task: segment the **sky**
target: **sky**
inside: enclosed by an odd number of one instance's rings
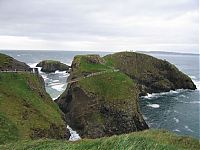
[[[198,0],[0,0],[0,49],[25,50],[75,50],[116,51],[129,50],[164,51],[194,53],[199,53],[199,4]]]

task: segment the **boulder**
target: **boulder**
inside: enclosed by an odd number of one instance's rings
[[[46,60],[42,61],[36,65],[36,67],[40,67],[42,68],[41,71],[48,73],[49,73],[57,71],[55,70],[64,71],[68,72],[70,68],[71,67],[67,65],[58,61],[50,60]]]

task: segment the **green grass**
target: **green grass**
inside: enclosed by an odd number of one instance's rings
[[[166,131],[162,130],[145,130],[147,131],[138,132],[116,136],[100,138],[91,140],[92,139],[86,139],[74,142],[65,141],[57,140],[53,140],[43,139],[30,141],[30,140],[23,141],[19,141],[14,143],[11,143],[0,146],[0,149],[8,149],[13,150],[11,149],[19,150],[23,149],[34,150],[42,150],[44,149],[53,150],[55,149],[60,150],[64,149],[69,150],[120,150],[135,150],[133,149],[140,150],[185,150],[183,149],[192,150],[196,150],[200,149],[200,145],[198,140],[187,137],[182,137],[176,136],[176,135]]]
[[[138,89],[135,83],[126,75],[120,72],[107,72],[105,73],[87,78],[82,79],[78,82],[82,89],[84,89],[86,93],[91,93],[104,100],[105,100],[105,103],[115,104],[119,110],[127,110],[130,106],[134,108],[133,110],[138,111],[138,100],[137,102],[138,94]]]
[[[149,73],[157,74],[159,70],[157,64],[160,64],[160,60],[148,55],[131,52],[120,52],[114,54],[105,56],[104,59],[106,60],[106,64],[110,66],[112,66],[119,69],[123,72],[132,77],[137,77],[144,76],[144,74]]]
[[[136,96],[137,95],[133,95],[137,89],[135,83],[129,77],[122,73],[118,72],[106,72],[104,73],[99,75],[93,76],[89,78],[85,78],[80,80],[79,83],[83,88],[92,93],[95,93],[100,96],[104,96],[106,99],[111,100],[126,99],[131,98]]]
[[[97,57],[98,59],[98,55],[79,55],[74,58],[74,63],[75,61],[77,65],[78,63],[78,67],[74,68],[73,73],[74,75],[79,76],[84,73],[91,73],[104,71],[109,70],[113,70],[113,68],[109,66],[105,65],[107,64],[101,63],[92,63],[87,60],[90,60],[91,57]],[[99,57],[100,60],[102,60],[102,62],[104,61],[103,59]]]
[[[12,58],[4,54],[1,54],[0,52],[0,68],[7,66],[9,66],[10,62],[12,62]]]
[[[54,124],[59,127],[59,132],[64,132],[63,128],[65,126],[63,121],[61,117],[61,112],[57,106],[51,99],[42,86],[40,82],[41,82],[39,78],[35,75],[28,73],[0,73],[0,118],[3,123],[1,121],[0,143],[15,139],[29,139],[32,133],[32,129],[40,129],[45,131],[49,130],[50,125]],[[9,136],[9,138],[6,137]]]

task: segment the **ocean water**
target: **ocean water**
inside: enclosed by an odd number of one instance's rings
[[[199,55],[179,55],[153,54],[149,54],[155,57],[162,59],[165,59],[178,67],[181,71],[190,76],[197,87],[197,90],[194,91],[190,90],[185,90],[181,89],[179,90],[156,94],[154,93],[144,97],[140,98],[140,106],[145,119],[150,127],[153,128],[166,129],[175,132],[176,134],[192,136],[200,139],[200,85],[199,62]]]
[[[198,90],[193,91],[189,90],[185,90],[179,89],[179,90],[156,94],[154,93],[144,97],[140,97],[140,107],[145,119],[150,127],[153,128],[166,129],[181,135],[188,135],[193,137],[200,138],[200,85],[199,62],[199,55],[183,55],[149,54],[155,57],[162,59],[165,59],[178,67],[181,71],[190,76],[196,85]],[[28,64],[33,67],[39,62],[43,60],[49,59],[58,60],[66,64],[70,65],[75,55],[86,54],[99,54],[102,56],[110,53],[108,52],[98,52],[76,51],[0,51],[13,57]],[[54,73],[47,74],[40,71],[40,75],[41,74],[45,81],[45,86],[47,91],[53,99],[56,99],[65,89],[67,85],[66,80],[69,74],[65,72],[61,72],[57,71]],[[75,140],[79,138],[77,134],[72,134],[75,136],[70,140]]]

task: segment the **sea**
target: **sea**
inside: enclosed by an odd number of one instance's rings
[[[188,54],[154,53],[148,53],[148,54],[160,59],[166,60],[175,65],[181,71],[190,76],[193,81],[197,87],[197,90],[187,90],[179,89],[175,91],[166,92],[149,94],[146,96],[140,98],[140,108],[143,114],[144,118],[148,124],[150,128],[163,129],[169,130],[179,135],[185,135],[193,137],[200,139],[200,82],[199,65],[199,61],[200,55]],[[16,50],[0,50],[0,53],[3,53],[13,57],[18,60],[22,61],[33,67],[38,63],[43,60],[48,60],[48,59],[61,61],[66,64],[70,65],[75,55],[94,54],[98,54],[102,56],[113,53],[112,52],[84,51],[50,51]],[[45,83],[46,90],[54,101],[61,94],[63,93],[67,86],[66,80],[69,74],[64,71],[56,71],[55,73],[51,73],[47,74],[40,71]],[[72,140],[76,140],[76,133],[75,136]]]

